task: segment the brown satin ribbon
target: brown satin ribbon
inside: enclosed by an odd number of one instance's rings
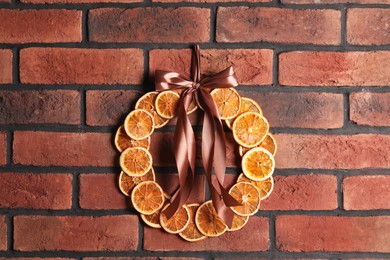
[[[217,107],[212,97],[207,90],[215,88],[227,88],[234,87],[238,85],[236,77],[232,66],[212,76],[200,80],[200,50],[198,45],[196,45],[193,53],[191,70],[192,80],[188,79],[184,76],[178,73],[169,71],[156,70],[155,75],[156,90],[159,91],[179,89],[185,89],[182,94],[179,103],[176,129],[174,137],[174,150],[179,179],[179,187],[171,199],[171,204],[164,212],[168,218],[172,217],[174,213],[184,205],[191,193],[194,181],[196,150],[196,143],[194,133],[186,112],[191,102],[194,98],[204,111],[202,138],[202,160],[203,166],[210,191],[211,198],[218,214],[228,226],[231,226],[234,214],[230,207],[240,205],[242,205],[233,198],[223,186],[226,167],[226,144],[225,135]],[[214,175],[211,173],[214,165]]]

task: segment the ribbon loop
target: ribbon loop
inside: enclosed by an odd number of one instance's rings
[[[159,91],[179,89],[185,89],[181,95],[179,103],[177,123],[174,138],[174,149],[179,179],[179,187],[171,199],[171,204],[164,212],[168,219],[172,217],[174,213],[184,205],[191,193],[193,185],[195,170],[196,148],[195,136],[186,112],[192,100],[195,96],[197,102],[204,110],[202,138],[202,162],[207,181],[209,186],[211,198],[214,206],[218,214],[225,222],[229,226],[231,226],[234,214],[230,207],[240,205],[242,205],[232,197],[224,187],[224,180],[226,168],[226,143],[224,131],[217,107],[212,97],[207,89],[220,88],[228,88],[237,86],[238,84],[233,67],[231,66],[214,75],[201,79],[200,66],[200,47],[196,45],[193,53],[191,70],[192,76],[192,80],[188,79],[184,76],[178,73],[169,71],[156,70],[155,75],[156,90]]]

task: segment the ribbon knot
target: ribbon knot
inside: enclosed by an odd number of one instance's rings
[[[226,143],[224,131],[217,107],[212,97],[207,89],[236,87],[238,83],[232,66],[214,75],[201,79],[200,68],[200,50],[198,45],[196,45],[193,53],[191,71],[192,79],[188,79],[184,76],[176,72],[168,71],[156,70],[155,75],[156,90],[159,91],[179,89],[186,89],[182,93],[179,101],[176,128],[174,136],[174,150],[179,179],[179,187],[171,199],[171,203],[164,212],[168,219],[172,217],[186,202],[191,193],[194,181],[196,154],[196,145],[195,136],[189,119],[186,112],[192,100],[195,99],[204,111],[202,137],[202,163],[208,184],[212,201],[215,208],[218,214],[228,226],[231,226],[234,214],[230,207],[241,205],[238,201],[233,198],[224,187],[224,182],[226,167]]]
[[[193,82],[192,84],[192,88],[196,90],[200,87],[200,83],[196,82]]]

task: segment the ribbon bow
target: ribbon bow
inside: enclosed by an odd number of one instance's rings
[[[164,212],[168,219],[172,217],[174,213],[184,205],[190,195],[194,181],[196,150],[196,145],[195,136],[189,119],[186,112],[194,97],[198,104],[204,111],[202,138],[202,162],[206,177],[209,186],[211,198],[214,206],[218,214],[228,226],[231,226],[234,214],[230,207],[240,205],[228,192],[223,186],[226,167],[226,143],[224,131],[217,107],[212,97],[207,90],[215,88],[228,88],[238,86],[237,80],[232,66],[212,76],[200,79],[200,50],[197,44],[192,56],[192,64],[191,68],[192,80],[188,79],[184,76],[178,73],[169,71],[156,70],[155,75],[156,91],[180,89],[184,89],[179,102],[178,109],[176,130],[174,136],[174,150],[179,179],[179,187],[171,199],[171,204]],[[215,175],[212,175],[213,164]]]

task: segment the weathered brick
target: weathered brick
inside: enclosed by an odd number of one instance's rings
[[[5,216],[0,216],[0,251],[4,251],[7,250],[7,226],[5,220]]]
[[[254,7],[219,7],[217,17],[217,42],[255,42],[259,41],[283,43],[316,44],[336,45],[340,43],[341,38],[340,33],[340,22],[341,12],[334,10],[302,10],[274,8]]]
[[[153,251],[171,251],[175,250],[186,251],[204,251],[208,250],[213,251],[227,251],[231,252],[233,251],[237,252],[244,251],[266,251],[269,247],[269,226],[267,218],[251,217],[245,227],[239,231],[231,232],[227,232],[219,237],[211,238],[195,243],[189,243],[178,236],[173,236],[167,232],[147,227],[144,228],[144,250]]]
[[[351,169],[374,168],[389,168],[390,164],[390,152],[388,148],[390,144],[390,135],[367,134],[345,135],[309,135],[287,134],[277,134],[276,138],[278,142],[278,153],[276,156],[276,168],[283,168],[334,169]]]
[[[16,131],[14,134],[13,153],[14,163],[17,164],[51,166],[110,166],[117,165],[117,153],[114,149],[112,141],[114,135],[110,133],[72,133],[66,132]]]
[[[386,86],[390,84],[390,76],[388,72],[390,69],[390,64],[388,61],[390,58],[390,51],[348,52],[329,52],[307,51],[297,51],[279,54],[279,82],[281,85],[300,86]]]
[[[106,216],[98,217],[76,216],[18,216],[14,217],[14,249],[18,251],[52,251],[56,250],[73,251],[119,251],[136,250],[138,243],[138,220],[137,216],[125,215],[119,216]]]
[[[390,111],[390,93],[381,93],[361,92],[356,93],[351,93],[349,97],[350,109],[350,120],[354,122],[359,125],[380,126],[390,126],[390,119],[389,115]]]
[[[44,123],[48,124],[52,123],[67,124],[80,124],[80,97],[79,92],[75,91],[61,90],[48,90],[46,91],[0,91],[0,118],[0,124],[27,124]]]
[[[390,19],[390,10],[388,9],[373,8],[369,9],[360,9],[348,9],[347,14],[347,39],[348,43],[356,45],[375,45],[390,44],[390,34],[388,33],[389,29]]]
[[[184,257],[163,257],[159,256],[155,257],[150,256],[147,256],[143,257],[84,257],[83,260],[183,260],[183,258]],[[184,259],[189,260],[196,260],[203,259],[205,258],[189,257],[185,257]]]
[[[15,259],[18,260],[75,260],[75,258],[65,258],[49,257],[48,258],[46,257],[19,257],[15,258],[0,258],[0,260],[12,260],[10,259],[15,260]]]
[[[22,3],[42,4],[84,4],[103,3],[133,3],[142,2],[142,0],[21,0]]]
[[[20,78],[22,83],[39,84],[141,84],[143,77],[143,51],[139,49],[88,49],[66,48],[28,48],[21,50],[20,56]]]
[[[78,10],[53,9],[49,10],[22,10],[0,9],[0,20],[2,21],[0,24],[0,42],[5,43],[24,43],[37,42],[41,43],[62,42],[81,42],[82,38],[81,27],[81,20],[82,12]]]
[[[4,49],[0,49],[0,84],[3,84],[12,83],[12,56],[13,58],[12,50]]]
[[[242,97],[251,97],[258,102],[262,108],[265,115],[269,121],[272,127],[315,128],[339,128],[343,126],[344,111],[343,104],[343,97],[341,94],[325,93],[305,93],[273,92],[267,93],[251,91],[239,91]],[[111,91],[87,91],[87,123],[90,125],[115,125],[123,121],[126,115],[132,110],[135,103],[141,93],[136,91],[113,90]],[[189,115],[193,124],[201,124],[200,117],[196,116],[196,113],[202,113],[199,111]],[[175,125],[175,120],[171,120],[171,124]]]
[[[116,8],[102,8],[89,11],[89,39],[94,42],[170,42],[174,43],[187,42],[205,42],[209,41],[210,35],[210,10],[205,8],[185,7],[171,8],[151,7],[141,8],[124,9]]]
[[[0,173],[0,185],[2,188],[0,191],[0,208],[20,208],[43,209],[53,209],[57,210],[64,209],[70,209],[72,205],[72,175],[68,174],[29,174],[7,173]]]
[[[389,190],[390,184],[390,176],[380,175],[374,175],[372,176],[356,176],[346,177],[343,182],[343,186],[344,208],[348,210],[363,210],[386,209],[390,209],[390,194]]]
[[[349,3],[354,4],[352,3],[359,4],[387,4],[389,3],[388,0],[282,0],[280,1],[284,4],[340,4]]]
[[[87,109],[86,120],[87,124],[92,126],[115,125],[123,122],[127,114],[131,112],[134,108],[134,106],[139,97],[144,93],[132,90],[103,90],[99,91],[91,90],[87,91],[86,98],[86,111]]]
[[[340,128],[343,126],[344,116],[343,96],[341,94],[325,93],[303,92],[292,93],[290,92],[267,92],[245,91],[239,91],[242,97],[248,97],[253,99],[258,102],[263,111],[264,115],[267,119],[272,127],[306,128],[321,128],[325,129]]]
[[[86,209],[120,209],[129,208],[130,204],[129,198],[123,195],[120,191],[118,185],[119,174],[81,174],[79,178],[80,183],[79,202],[81,208]]]
[[[7,140],[6,142],[7,136],[5,132],[0,132],[0,165],[5,165],[7,161]]]
[[[269,197],[262,202],[261,209],[266,210],[331,210],[337,208],[337,183],[336,176],[330,175],[317,175],[311,174],[309,175],[275,176],[274,177],[275,184],[273,191]]]
[[[130,199],[121,193],[118,187],[118,182],[119,174],[82,174],[80,177],[80,198],[79,196],[80,207],[84,209],[125,209],[131,207]],[[178,186],[178,182],[177,175],[171,174],[160,174],[156,173],[157,182],[158,182],[166,193],[171,194],[175,191]],[[188,201],[189,202],[203,202],[205,194],[204,177],[198,174],[195,179],[194,189]]]
[[[219,3],[236,2],[240,2],[237,0],[152,0],[153,2],[170,3],[190,2],[193,3]],[[252,2],[256,3],[265,2],[272,2],[272,0],[248,0],[244,2]]]
[[[278,249],[284,251],[300,252],[317,251],[358,252],[390,252],[390,244],[389,240],[390,228],[390,217],[386,216],[366,217],[347,217],[325,216],[278,216],[276,219],[276,241]]]
[[[272,85],[273,51],[268,49],[201,49],[201,74],[208,75],[214,74],[232,65],[233,65],[240,85]],[[150,60],[149,64],[150,68],[150,76],[153,77],[155,70],[170,70],[178,72],[189,77],[191,60],[191,49],[173,50],[154,49],[150,51]]]

